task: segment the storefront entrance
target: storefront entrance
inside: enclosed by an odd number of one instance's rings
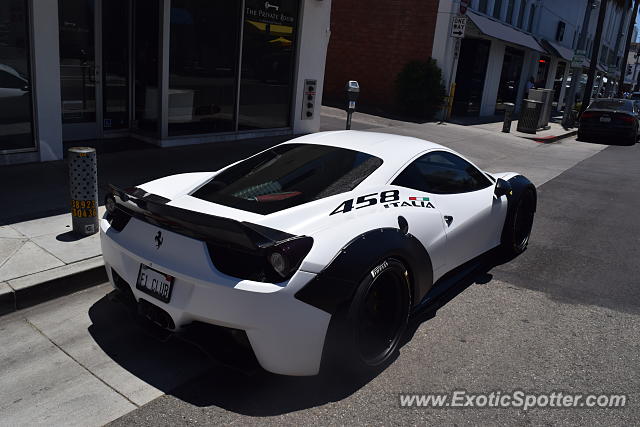
[[[131,3],[127,0],[59,0],[59,32],[60,66],[63,139],[70,140],[96,138],[102,137],[104,131],[115,129],[128,129],[130,121],[129,112],[130,101],[129,86],[131,69],[129,59],[131,12]]]
[[[291,110],[296,46],[298,27],[299,0],[276,0],[269,2],[254,0],[224,0],[213,2],[206,0],[59,0],[60,64],[63,140],[91,139],[130,133],[161,139],[175,136],[232,133],[263,129],[286,129],[291,127]]]
[[[456,77],[456,90],[454,98],[452,113],[457,116],[478,116],[480,112],[486,72],[489,54],[490,44],[490,40],[465,38],[462,41]]]
[[[505,51],[500,80],[496,102],[495,114],[499,114],[505,111],[505,103],[515,103],[517,97],[523,64],[524,58],[524,51],[506,46]]]

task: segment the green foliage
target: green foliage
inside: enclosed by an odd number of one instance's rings
[[[577,102],[574,107],[573,109],[576,111],[581,111],[582,106],[582,102]]]
[[[435,113],[439,110],[443,102],[445,94],[445,89],[442,83],[442,71],[437,65],[434,59],[430,58],[426,61],[415,60],[408,63],[397,76],[395,83],[397,102],[402,112],[412,117],[428,119],[433,117]]]

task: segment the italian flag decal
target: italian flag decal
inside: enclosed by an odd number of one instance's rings
[[[412,201],[423,201],[427,202],[429,201],[429,197],[409,197],[409,200]]]

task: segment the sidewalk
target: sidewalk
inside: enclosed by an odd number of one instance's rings
[[[71,214],[62,214],[0,227],[0,314],[29,306],[56,296],[64,295],[84,287],[104,282],[105,278],[98,234],[86,237],[78,237],[71,230]],[[102,206],[99,210],[100,216],[105,212]]]
[[[428,126],[454,124],[465,128],[492,132],[498,134],[518,137],[542,143],[550,143],[574,136],[577,132],[577,128],[566,129],[559,124],[560,117],[553,118],[549,123],[550,129],[538,131],[534,134],[525,133],[517,131],[518,120],[513,120],[510,133],[502,133],[503,123],[503,115],[498,115],[487,117],[456,117],[447,122],[442,123],[438,122],[414,123],[408,122],[356,112],[353,116],[352,129],[357,130],[371,130],[378,127],[400,127],[409,125],[430,127]],[[341,109],[323,106],[323,120],[321,130],[343,129],[346,121],[346,113]]]
[[[71,231],[71,217],[68,211],[68,182],[66,161],[0,167],[0,182],[14,185],[1,187],[0,200],[11,200],[0,212],[0,315],[104,282],[106,278],[97,235],[77,239]],[[577,163],[603,149],[600,145],[577,143],[574,139],[560,140],[553,144],[540,144],[530,140],[530,136],[501,133],[502,124],[496,122],[464,126],[452,123],[411,123],[355,112],[353,119],[353,129],[376,131],[423,138],[457,150],[488,171],[515,170],[527,175],[536,185],[541,185]],[[133,149],[118,151],[113,147],[127,148],[127,140],[108,145],[112,141],[96,142],[98,157],[99,201],[103,199],[110,182],[124,188],[176,173],[214,170],[290,138],[285,136],[161,149],[131,141]],[[338,109],[323,106],[321,130],[344,129],[346,114]],[[559,133],[559,125],[554,124],[549,134],[537,134],[543,136]]]
[[[521,138],[529,139],[541,143],[551,143],[573,136],[577,134],[577,128],[566,129],[559,123],[555,121],[549,121],[549,129],[537,131],[535,134],[517,132],[518,120],[514,120],[511,125],[511,129],[510,134]],[[503,124],[503,118],[498,116],[491,121],[487,123],[474,124],[472,126],[479,129],[483,129],[496,132],[502,132]],[[453,120],[453,123],[465,125],[464,120]]]

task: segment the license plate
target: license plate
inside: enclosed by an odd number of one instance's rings
[[[605,116],[601,117],[600,118],[600,122],[604,122],[607,123],[611,122],[611,117]]]
[[[140,268],[136,284],[137,289],[154,297],[166,303],[170,301],[174,278],[173,276],[155,270],[145,265],[141,265]]]

